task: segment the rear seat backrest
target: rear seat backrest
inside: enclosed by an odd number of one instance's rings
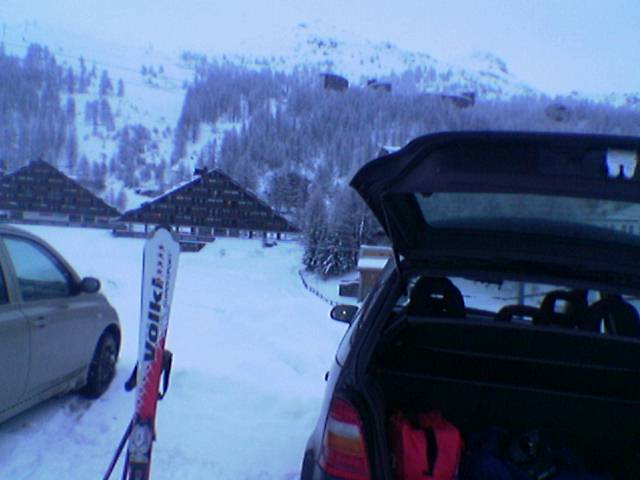
[[[455,317],[464,318],[466,315],[466,311],[463,297],[460,291],[449,279],[441,277],[433,277],[423,276],[418,279],[411,291],[410,296],[410,302],[407,309],[407,314],[418,316]]]
[[[559,290],[555,290],[546,294],[541,304],[540,309],[545,317],[549,320],[550,324],[570,328],[574,328],[578,327],[587,315],[587,301],[584,292]],[[559,311],[557,307],[560,305],[560,301],[565,302],[565,307],[563,311]]]
[[[534,325],[548,325],[550,322],[548,318],[540,309],[532,306],[524,305],[508,305],[501,308],[497,313],[494,320],[501,322],[511,322],[514,317],[519,317],[530,318]]]
[[[584,317],[581,328],[592,331],[600,332],[600,326],[603,322],[607,332],[618,335],[636,338],[640,338],[640,317],[637,311],[632,305],[625,301],[618,295],[613,295],[598,301],[591,305],[588,310],[588,315]]]

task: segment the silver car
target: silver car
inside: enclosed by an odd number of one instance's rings
[[[36,236],[15,228],[1,226],[0,234],[0,422],[52,396],[76,390],[88,397],[96,398],[106,390],[114,376],[121,337],[117,313],[99,291],[100,283],[97,279],[89,277],[81,279],[67,262],[48,244]]]

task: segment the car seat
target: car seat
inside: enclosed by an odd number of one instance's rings
[[[580,326],[586,330],[600,332],[603,323],[606,332],[618,335],[636,338],[640,338],[640,316],[637,311],[632,305],[625,301],[618,295],[611,295],[592,304],[588,309],[588,314]]]
[[[587,316],[587,302],[585,292],[579,291],[554,290],[546,294],[539,308],[550,324],[570,328],[575,328],[579,326]],[[564,307],[561,311],[558,307],[561,301],[564,302]]]
[[[508,305],[501,308],[497,313],[494,320],[501,322],[511,322],[514,317],[530,318],[534,325],[547,325],[551,322],[541,309],[527,305]]]
[[[460,291],[448,278],[423,276],[419,278],[413,287],[410,294],[410,300],[406,313],[410,315],[421,316],[452,317],[464,318],[466,314],[465,306],[463,297]]]

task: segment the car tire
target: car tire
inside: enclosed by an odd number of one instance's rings
[[[82,395],[88,398],[97,398],[105,392],[115,376],[119,345],[113,333],[106,331],[100,338],[96,347],[87,375],[87,382],[81,391]]]

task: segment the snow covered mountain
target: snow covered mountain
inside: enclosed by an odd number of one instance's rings
[[[220,157],[225,137],[231,131],[241,135],[250,125],[256,108],[248,99],[253,95],[246,92],[239,96],[239,115],[227,114],[190,126],[192,133],[183,150],[176,154],[176,144],[186,95],[197,79],[203,80],[203,66],[213,63],[258,72],[264,71],[283,72],[293,79],[301,73],[319,78],[320,73],[332,73],[345,77],[354,88],[363,88],[372,79],[392,83],[394,95],[446,94],[450,96],[472,91],[479,102],[493,102],[526,97],[538,102],[546,96],[517,79],[503,60],[488,52],[478,52],[453,64],[442,62],[425,52],[408,52],[389,42],[372,41],[321,23],[300,23],[279,32],[277,36],[262,37],[258,35],[231,48],[221,49],[212,44],[201,51],[190,50],[160,51],[152,45],[141,47],[125,45],[42,26],[32,21],[17,25],[3,24],[0,39],[7,54],[23,57],[30,44],[37,43],[48,48],[61,68],[78,74],[84,68],[90,80],[86,89],[65,92],[60,98],[63,105],[73,98],[78,161],[73,167],[62,159],[59,163],[71,175],[81,179],[93,175],[91,166],[99,165],[107,174],[101,194],[107,201],[120,203],[119,208],[131,208],[148,199],[135,192],[162,190],[190,178],[191,169],[205,157]],[[640,94],[612,95],[595,99],[576,94],[571,98],[577,102],[595,100],[601,103],[640,109]],[[290,102],[285,92],[260,101],[266,101],[273,116],[289,108]],[[373,135],[372,143],[402,143],[408,139],[391,128],[386,133]],[[126,167],[119,166],[123,151],[134,151],[135,157]],[[464,128],[467,124],[445,119],[440,128]],[[100,81],[105,74],[113,85],[106,95]],[[428,127],[413,126],[409,131],[428,131]],[[311,163],[316,163],[325,154],[319,153]],[[368,149],[366,155],[376,154]]]

